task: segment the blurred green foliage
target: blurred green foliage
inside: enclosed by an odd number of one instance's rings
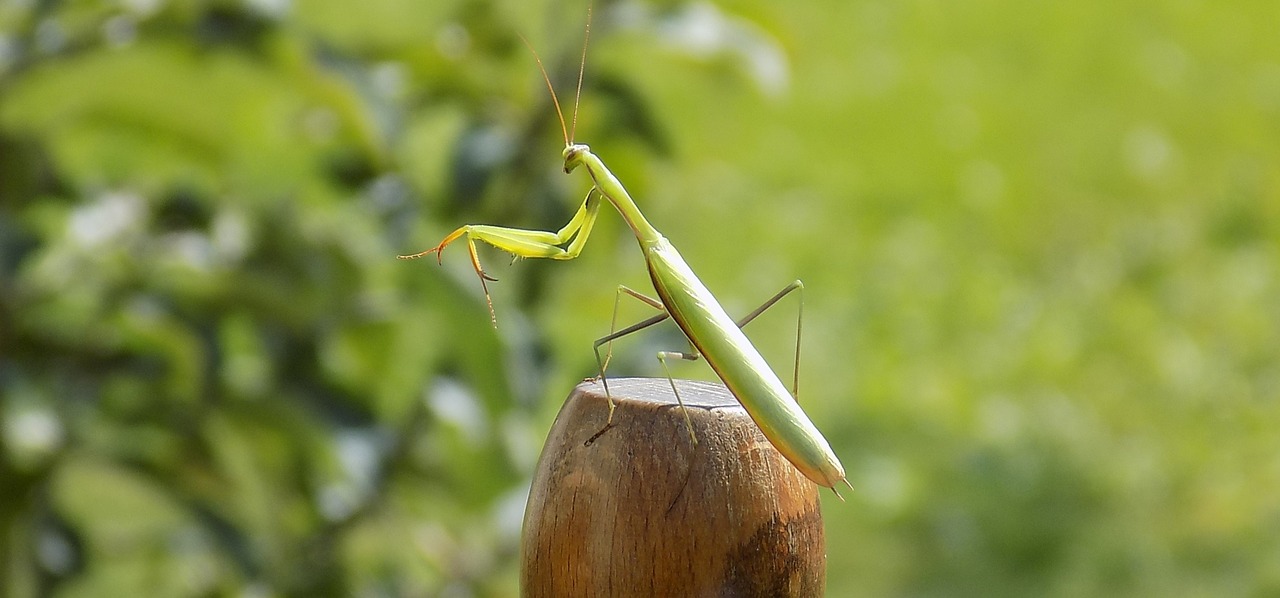
[[[505,262],[486,252],[500,327],[494,332],[464,251],[449,250],[440,266],[392,259],[428,247],[461,222],[557,229],[573,211],[586,182],[559,174],[560,126],[519,32],[538,48],[564,98],[575,80],[584,3],[379,0],[357,4],[330,0],[18,0],[0,8],[0,595],[515,595],[519,523],[529,476],[548,424],[575,381],[594,372],[589,342],[606,331],[616,284],[647,285],[638,252],[617,219],[605,215],[582,259],[571,263]],[[990,2],[632,2],[599,3],[576,138],[593,145],[731,311],[741,314],[797,276],[807,283],[802,402],[844,460],[856,491],[848,504],[828,503],[829,595],[1116,596],[1271,595],[1280,586],[1280,196],[1280,5],[1273,2],[1034,3]],[[659,375],[652,352],[680,344],[670,328],[621,344],[615,373]],[[792,316],[769,314],[750,330],[772,362],[786,365]],[[705,366],[688,365],[678,375],[710,378]]]

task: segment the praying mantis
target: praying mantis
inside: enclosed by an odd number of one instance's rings
[[[438,263],[444,248],[465,236],[473,268],[479,278],[495,328],[496,318],[486,282],[497,281],[482,268],[475,245],[477,239],[520,258],[571,260],[579,256],[596,221],[602,200],[612,205],[628,225],[641,248],[657,299],[621,285],[615,297],[614,323],[610,334],[596,341],[593,348],[609,405],[608,419],[597,437],[613,426],[614,404],[604,373],[609,358],[600,359],[600,346],[614,339],[671,318],[686,336],[693,350],[689,353],[660,351],[657,356],[671,381],[665,360],[670,357],[693,360],[703,357],[776,449],[810,480],[839,494],[835,486],[842,482],[852,489],[841,464],[824,437],[800,407],[796,394],[798,371],[790,393],[740,328],[792,291],[804,288],[798,279],[740,321],[733,320],[687,264],[673,245],[646,219],[619,180],[587,145],[574,142],[587,45],[584,41],[574,105],[572,129],[568,129],[551,80],[535,50],[521,37],[532,53],[550,93],[564,135],[563,168],[566,175],[581,167],[590,175],[592,185],[580,207],[565,226],[555,232],[484,225],[462,225],[433,247],[415,254],[397,256],[401,259],[415,259],[436,253]],[[660,314],[616,332],[617,303],[624,293],[657,309]],[[692,441],[697,442],[686,410],[684,416]],[[672,390],[682,411],[685,407],[672,379]],[[591,11],[588,7],[586,35],[589,40]],[[796,360],[799,364],[799,334],[798,330]]]

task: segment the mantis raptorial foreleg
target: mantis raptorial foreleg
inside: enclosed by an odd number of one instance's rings
[[[445,237],[437,246],[417,254],[396,256],[400,259],[416,259],[435,253],[439,261],[443,249],[465,235],[472,264],[481,282],[492,323],[496,327],[496,318],[486,282],[498,280],[486,272],[481,265],[475,245],[477,239],[520,258],[541,258],[563,260],[571,260],[579,255],[589,236],[598,214],[600,203],[600,196],[594,186],[587,194],[581,206],[567,224],[556,232],[510,228],[485,225],[464,225]]]
[[[609,334],[596,340],[593,344],[601,381],[609,404],[609,413],[604,428],[591,437],[588,444],[612,426],[612,418],[615,406],[608,388],[606,370],[612,356],[612,341],[664,321],[670,317],[660,301],[620,284],[615,295],[615,303],[611,320],[611,330]],[[789,284],[747,315],[736,321],[737,328],[744,327],[793,291],[800,290],[801,296],[797,318],[796,347],[793,368],[793,380],[792,395],[798,402],[798,371],[800,354],[803,308],[803,283],[799,279]],[[620,330],[616,330],[619,303],[624,293],[662,312]],[[677,357],[684,360],[695,361],[702,356],[692,344],[689,352],[661,351],[657,356],[671,384],[673,393],[684,414],[688,431],[693,442],[697,442],[688,413],[678,392],[666,362],[666,357]],[[599,350],[601,345],[607,345],[606,354],[602,360]]]

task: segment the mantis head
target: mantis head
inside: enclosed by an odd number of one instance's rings
[[[584,144],[569,143],[565,148],[563,153],[564,165],[564,171],[566,174],[570,173],[579,165],[583,162],[583,156],[590,153],[589,147]]]

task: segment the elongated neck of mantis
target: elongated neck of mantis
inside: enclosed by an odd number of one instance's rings
[[[662,239],[662,235],[647,221],[623,186],[598,157],[589,151],[585,151],[581,157],[583,164],[587,169],[597,189],[604,194],[622,216],[642,245],[654,243]]]

